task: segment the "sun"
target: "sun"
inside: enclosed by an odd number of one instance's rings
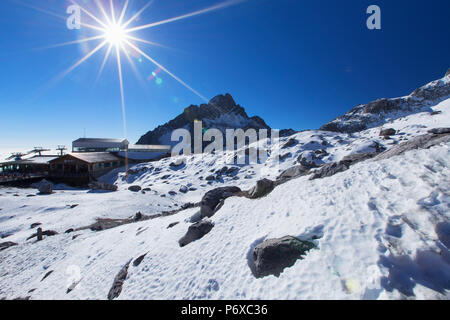
[[[124,43],[126,39],[126,28],[121,25],[112,23],[105,28],[104,35],[105,39],[112,45],[117,46],[122,46]]]
[[[97,80],[100,78],[106,63],[110,56],[115,55],[118,73],[119,82],[124,134],[125,139],[127,135],[124,88],[122,66],[122,57],[126,58],[135,72],[137,73],[135,64],[132,58],[131,54],[140,56],[140,59],[144,58],[156,66],[204,101],[208,103],[207,99],[197,91],[147,54],[139,47],[138,43],[143,43],[149,45],[160,45],[151,41],[134,36],[134,32],[152,28],[166,24],[182,20],[225,8],[245,1],[247,0],[226,0],[210,7],[182,15],[155,22],[137,26],[131,26],[152,3],[155,0],[146,0],[147,3],[138,11],[127,20],[125,18],[131,0],[123,0],[123,5],[121,9],[117,10],[115,3],[120,2],[113,0],[93,0],[99,12],[94,13],[78,3],[84,0],[69,0],[73,4],[77,6],[90,20],[86,22],[82,21],[79,25],[96,32],[96,35],[78,40],[57,44],[50,47],[56,47],[68,45],[85,43],[93,41],[100,41],[100,43],[87,53],[79,60],[69,68],[58,75],[57,79],[61,79],[78,67],[103,48],[107,48],[104,58],[97,75]],[[42,11],[41,9],[33,7],[37,10]],[[109,1],[109,9],[107,4]],[[84,2],[90,2],[86,0]]]

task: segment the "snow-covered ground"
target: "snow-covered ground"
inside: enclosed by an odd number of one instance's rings
[[[221,169],[232,155],[221,153],[189,156],[185,166],[171,167],[172,158],[133,166],[127,182],[122,168],[102,177],[103,182],[116,183],[119,187],[118,192],[106,193],[84,190],[57,190],[51,195],[38,195],[35,189],[0,188],[0,234],[3,238],[0,242],[11,241],[19,244],[0,252],[0,298],[29,297],[33,299],[106,299],[115,277],[127,262],[147,254],[139,266],[130,265],[119,299],[441,299],[448,299],[450,287],[450,144],[442,144],[426,150],[419,149],[382,161],[367,160],[331,177],[309,180],[309,176],[297,178],[277,187],[267,196],[259,199],[229,197],[222,208],[211,218],[215,228],[202,238],[181,248],[177,242],[186,232],[199,208],[188,209],[171,216],[127,224],[103,231],[82,230],[64,234],[67,229],[88,226],[98,218],[128,218],[139,212],[150,215],[176,209],[189,202],[199,202],[206,192],[220,186],[237,186],[247,191],[261,178],[275,179],[283,170],[293,166],[300,155],[309,158],[315,150],[325,150],[327,155],[317,160],[318,164],[339,161],[346,155],[374,150],[380,147],[388,148],[438,127],[450,127],[450,98],[431,108],[441,114],[422,112],[394,119],[382,127],[399,130],[391,139],[385,140],[379,136],[380,126],[353,134],[318,131],[305,131],[270,143],[265,141],[270,157],[264,164],[240,165],[238,173],[208,182],[206,177]],[[265,239],[282,237],[286,234],[310,240],[315,235],[317,247],[277,277],[254,278],[250,267],[253,248]],[[27,240],[37,229],[29,227],[34,223],[41,223],[42,230],[56,230],[59,234],[37,242],[35,238]],[[132,192],[127,189],[133,184],[152,191]],[[290,138],[298,142],[287,148],[282,148]],[[186,193],[178,191],[182,185],[192,189]],[[167,228],[172,222],[180,222],[172,228]],[[278,163],[278,155],[285,159]]]

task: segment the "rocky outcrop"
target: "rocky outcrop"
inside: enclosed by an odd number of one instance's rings
[[[379,99],[369,103],[357,106],[345,114],[322,126],[319,130],[350,133],[361,131],[370,128],[382,125],[386,122],[388,118],[393,119],[413,113],[429,110],[431,105],[436,104],[450,97],[450,76],[447,71],[446,77],[439,79],[417,89],[408,96],[390,99]]]
[[[195,223],[189,227],[187,232],[179,241],[180,248],[192,242],[201,238],[205,235],[211,231],[214,226],[214,225],[211,221],[207,220],[202,220],[196,223]]]
[[[287,236],[277,239],[269,239],[264,241],[255,247],[253,251],[254,275],[259,278],[271,275],[278,277],[280,276],[284,269],[292,266],[310,250],[316,246],[313,243],[308,241],[303,241],[291,236]]]
[[[386,159],[399,155],[411,150],[420,149],[427,149],[433,146],[437,145],[441,143],[446,143],[450,142],[450,133],[444,133],[440,134],[427,134],[415,137],[410,140],[394,146],[388,150],[378,155],[374,159],[374,161]],[[444,132],[447,130],[434,130],[434,132]]]
[[[222,206],[225,199],[240,193],[241,189],[237,187],[232,186],[230,187],[222,187],[211,190],[206,193],[203,197],[201,201],[201,207],[200,211],[201,217],[209,217],[213,216],[216,211]]]

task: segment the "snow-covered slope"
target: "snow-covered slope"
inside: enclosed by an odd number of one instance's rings
[[[234,157],[229,153],[194,155],[185,158],[187,164],[177,166],[174,158],[136,165],[129,169],[128,181],[122,168],[103,176],[102,181],[118,184],[118,192],[106,193],[84,190],[57,190],[51,195],[38,195],[35,189],[0,188],[0,237],[0,244],[8,241],[18,244],[0,251],[0,298],[61,299],[106,299],[120,270],[130,262],[119,299],[449,299],[450,284],[450,142],[440,143],[428,149],[411,150],[397,156],[381,160],[375,158],[354,164],[347,170],[328,177],[312,180],[308,174],[281,184],[266,196],[256,199],[235,196],[226,199],[222,207],[209,219],[215,226],[202,238],[180,248],[178,241],[199,217],[199,208],[180,209],[187,203],[198,203],[208,191],[225,186],[237,186],[243,190],[249,190],[262,178],[276,180],[283,171],[302,162],[317,166],[340,161],[350,155],[391,149],[426,133],[433,128],[450,127],[450,99],[446,99],[413,113],[387,120],[383,125],[352,133],[343,133],[315,130],[302,132],[275,140],[261,141],[270,155],[264,164],[228,165],[226,160]],[[305,257],[283,271],[280,276],[255,277],[252,271],[253,249],[267,239],[283,237],[287,235],[311,241],[316,245]],[[97,218],[126,219],[135,216],[138,211],[147,216],[168,213],[153,219],[132,221],[110,229],[98,231],[83,228],[95,222]],[[27,240],[36,230],[36,222],[44,230],[53,230],[59,233],[36,242],[36,237]],[[397,132],[388,139],[379,135],[380,129],[393,128]],[[147,189],[143,192],[132,192],[127,189],[134,184]],[[145,254],[140,262],[135,260]]]

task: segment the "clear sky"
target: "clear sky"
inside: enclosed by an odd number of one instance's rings
[[[380,0],[313,1],[309,0],[249,0],[215,11],[138,31],[134,35],[163,46],[140,43],[140,48],[208,99],[220,93],[230,93],[250,116],[259,115],[273,128],[314,129],[359,104],[379,98],[401,96],[428,82],[442,77],[450,64],[450,1]],[[66,25],[66,9],[71,3],[65,0],[2,0],[0,13],[0,72],[1,148],[67,145],[73,140],[84,135],[91,137],[123,137],[122,115],[116,56],[111,54],[100,79],[95,81],[108,46],[103,48],[63,78],[56,78],[102,41],[47,48],[53,45],[99,34],[82,25],[81,30],[69,30]],[[190,91],[136,52],[130,52],[137,73],[122,55],[124,89],[129,140],[134,143],[141,135],[181,113],[189,104],[201,104],[203,100]],[[155,0],[130,26],[151,23],[209,7],[221,2],[214,0]],[[381,8],[382,30],[368,30],[366,26],[366,8],[374,3]],[[145,0],[130,0],[125,20],[130,17],[149,1]],[[78,0],[80,4],[101,16],[93,0]],[[93,22],[86,14],[81,14],[82,22]],[[125,1],[114,0],[117,11]],[[108,0],[100,0],[109,10]]]

